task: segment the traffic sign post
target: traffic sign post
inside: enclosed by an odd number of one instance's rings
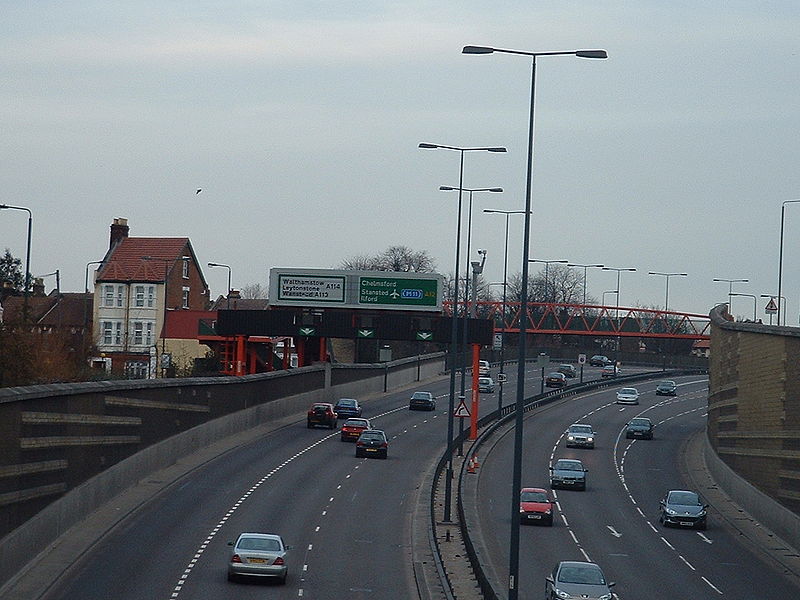
[[[454,416],[459,418],[459,437],[458,456],[463,457],[463,443],[464,419],[470,417],[470,412],[465,402],[465,396],[459,394],[459,402],[458,406],[454,412]]]
[[[587,355],[582,353],[578,355],[578,363],[580,366],[580,383],[583,383],[584,369],[584,364],[586,363]]]
[[[541,369],[541,380],[540,393],[544,394],[544,389],[545,369],[549,364],[550,357],[545,353],[540,353],[537,360],[537,364]]]

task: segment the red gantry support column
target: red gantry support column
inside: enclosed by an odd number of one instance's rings
[[[477,440],[477,424],[478,418],[479,396],[478,384],[479,372],[480,344],[472,344],[472,355],[473,360],[472,371],[472,399],[470,413],[470,433],[469,440]]]
[[[238,376],[244,375],[246,353],[245,336],[239,334],[236,338],[235,374]]]

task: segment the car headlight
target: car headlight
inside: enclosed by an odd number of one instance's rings
[[[552,510],[551,509],[547,509],[544,513],[548,515],[551,514]]]
[[[572,595],[565,591],[560,590],[556,587],[555,592],[558,597],[559,598],[564,599],[568,599],[572,598]]]
[[[702,509],[698,514],[699,518],[700,517],[706,516],[707,512],[705,509]]]
[[[606,594],[604,594],[598,597],[598,600],[611,600],[612,598],[612,594],[610,593]]]
[[[519,511],[521,514],[525,513],[524,507],[520,506]]]
[[[593,442],[593,437],[588,437],[587,440],[589,442]]]
[[[667,514],[672,515],[676,515],[678,511],[668,508],[666,510]]]
[[[574,441],[574,436],[570,435],[569,437],[568,435],[568,440],[570,441]]]

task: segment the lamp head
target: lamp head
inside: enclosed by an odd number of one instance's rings
[[[420,148],[429,149],[437,148],[440,147],[436,144],[428,143],[421,143],[417,146]]]
[[[489,54],[494,52],[494,49],[490,47],[478,46],[466,46],[462,48],[462,53],[467,54]]]
[[[607,51],[599,49],[601,50],[579,50],[575,53],[577,57],[595,59],[607,59]]]

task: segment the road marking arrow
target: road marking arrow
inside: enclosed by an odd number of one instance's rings
[[[622,534],[616,531],[612,526],[608,525],[607,524],[607,528],[610,530],[611,534],[618,538],[622,537]]]

